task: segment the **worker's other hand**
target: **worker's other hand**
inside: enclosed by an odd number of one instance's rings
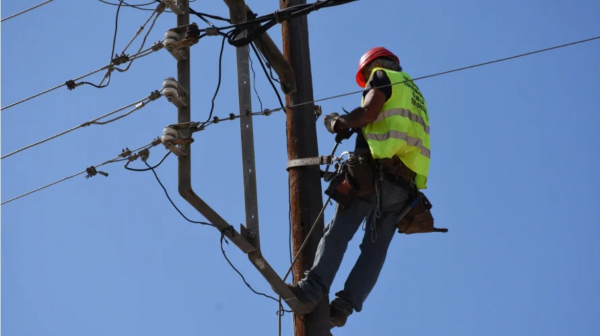
[[[336,133],[334,129],[335,124],[338,120],[339,118],[339,114],[337,113],[331,113],[324,117],[324,124],[327,130],[328,131],[333,134],[335,134]]]

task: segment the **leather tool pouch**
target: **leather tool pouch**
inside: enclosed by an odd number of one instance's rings
[[[348,178],[355,189],[355,196],[360,197],[369,195],[375,190],[375,176],[373,167],[373,163],[370,156],[366,156],[352,155],[347,162],[347,172]]]
[[[329,186],[325,192],[343,208],[347,208],[356,197],[362,197],[371,194],[375,188],[375,177],[372,160],[369,155],[352,155],[343,165],[339,174],[332,179]]]
[[[397,224],[398,232],[406,234],[437,232],[447,232],[447,229],[434,228],[434,220],[431,211],[432,205],[427,198],[421,191],[417,191],[417,196],[419,199],[416,204]]]
[[[354,187],[350,183],[347,178],[347,172],[344,167],[343,171],[332,179],[328,187],[324,192],[339,204],[342,208],[346,209],[350,205],[354,198],[356,193]]]

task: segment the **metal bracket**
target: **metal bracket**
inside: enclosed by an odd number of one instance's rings
[[[332,155],[328,155],[324,156],[314,157],[308,158],[304,158],[289,160],[285,170],[289,171],[289,169],[298,167],[307,166],[321,165],[328,164],[328,165],[333,163]]]

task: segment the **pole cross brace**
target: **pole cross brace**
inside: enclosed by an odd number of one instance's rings
[[[314,157],[308,158],[304,158],[289,160],[286,166],[286,170],[288,171],[292,168],[300,167],[305,166],[322,165],[326,164],[329,165],[333,163],[332,155],[328,155],[324,156]]]

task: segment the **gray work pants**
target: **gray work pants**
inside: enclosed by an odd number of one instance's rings
[[[360,312],[363,304],[376,282],[384,263],[389,245],[395,233],[395,229],[401,213],[409,200],[409,189],[402,185],[385,177],[380,181],[379,194],[379,211],[377,211],[377,193],[366,197],[355,199],[346,210],[338,206],[334,217],[325,228],[323,236],[319,243],[313,267],[306,274],[305,278],[299,283],[300,287],[313,302],[317,303],[329,290],[341,263],[348,244],[366,217],[366,227],[363,240],[360,246],[361,253],[346,281],[343,290],[337,293],[331,304],[349,316],[353,310]]]

